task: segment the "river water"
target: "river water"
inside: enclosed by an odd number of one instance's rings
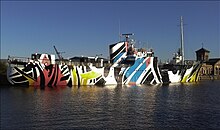
[[[99,87],[95,86],[69,87],[58,87],[41,89],[32,87],[6,87],[1,88],[1,129],[73,129],[140,129],[157,128],[161,129],[166,128],[191,129],[220,129],[220,81],[210,81],[206,82],[182,84],[158,85],[126,86],[111,86]]]

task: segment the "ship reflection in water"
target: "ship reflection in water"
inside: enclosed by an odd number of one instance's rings
[[[1,129],[83,129],[87,128],[92,129],[124,129],[157,128],[209,128],[218,129],[220,122],[220,89],[219,85],[220,81],[215,81],[213,82],[207,82],[183,84],[170,84],[166,86],[158,85],[154,85],[148,86],[144,85],[140,86],[108,86],[102,87],[92,86],[70,87],[47,87],[43,90],[39,88],[29,87],[28,88],[18,87],[1,88]]]

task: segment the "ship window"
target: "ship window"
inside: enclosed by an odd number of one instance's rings
[[[31,57],[32,60],[35,60],[36,59],[36,55],[34,54],[32,54]]]

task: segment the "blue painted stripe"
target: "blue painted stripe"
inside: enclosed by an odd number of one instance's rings
[[[130,81],[133,82],[137,82],[137,81],[146,68],[146,62],[142,64],[142,65],[133,76]]]
[[[140,58],[136,60],[134,64],[134,65],[131,66],[127,71],[125,75],[127,79],[135,70],[144,60],[144,58]]]
[[[118,54],[114,60],[113,59],[113,63],[117,62],[117,60],[119,60],[125,52]]]

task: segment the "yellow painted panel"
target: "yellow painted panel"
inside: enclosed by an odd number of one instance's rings
[[[182,83],[186,83],[189,76],[190,75],[186,75],[186,77],[185,75],[181,81]]]
[[[78,85],[77,79],[78,80],[75,68],[74,67],[73,65],[72,76],[73,74],[73,85]]]
[[[88,80],[94,79],[102,75],[98,73],[93,71],[89,71],[91,72],[88,72],[80,74],[81,78],[81,84],[85,85],[89,85],[87,84],[88,82]]]

